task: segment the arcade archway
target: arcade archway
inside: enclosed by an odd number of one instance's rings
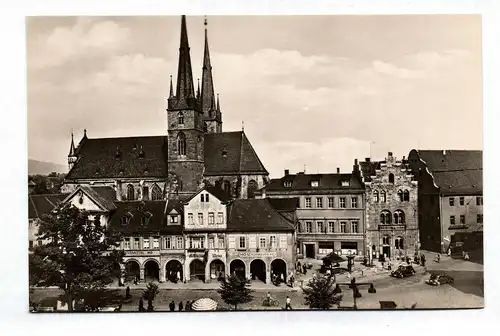
[[[138,262],[134,260],[130,260],[125,263],[125,282],[133,282],[136,278],[138,282],[140,279],[140,266]]]
[[[150,260],[145,263],[144,268],[144,277],[146,282],[157,281],[159,281],[159,270],[160,270],[158,262],[155,260]]]
[[[250,270],[252,278],[252,280],[259,280],[265,283],[266,281],[266,265],[264,261],[260,259],[256,259],[251,262],[250,266]]]
[[[236,260],[231,261],[230,266],[230,273],[233,274],[237,275],[240,278],[244,279],[246,278],[245,274],[245,266],[244,262],[238,259],[234,259]]]
[[[191,262],[190,267],[190,280],[198,280],[205,281],[205,264],[200,260],[196,259]]]
[[[213,260],[210,264],[210,276],[212,280],[223,280],[225,277],[225,267],[224,263],[220,260],[216,259],[217,260]]]
[[[183,268],[181,262],[177,260],[171,260],[166,263],[165,270],[165,274],[166,280],[172,282],[177,283],[177,281],[183,281]]]
[[[287,270],[285,261],[281,259],[276,259],[272,261],[271,266],[271,274],[272,274],[276,275],[279,279],[281,279],[286,282],[287,280]]]

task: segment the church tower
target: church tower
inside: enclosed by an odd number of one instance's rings
[[[170,82],[170,94],[168,100],[167,117],[168,139],[168,150],[169,194],[173,196],[180,194],[197,191],[203,179],[204,167],[204,143],[203,114],[200,104],[200,100],[196,98],[194,88],[186,23],[186,16],[182,16],[177,80],[175,96],[171,77]]]
[[[68,171],[70,171],[76,162],[77,160],[76,152],[74,143],[73,132],[71,134],[71,143],[69,152],[68,157]]]
[[[222,133],[222,116],[220,111],[219,100],[217,96],[217,103],[215,98],[211,64],[209,50],[207,28],[207,21],[205,18],[205,38],[204,55],[202,73],[201,109],[202,108],[204,123],[204,129],[205,133]]]

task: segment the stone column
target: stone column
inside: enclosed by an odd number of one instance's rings
[[[140,269],[140,280],[141,282],[145,280],[145,270],[143,266],[141,266]]]
[[[164,264],[162,267],[161,261],[160,259],[159,279],[159,282],[162,283],[166,281],[165,266]]]
[[[270,261],[267,265],[266,263],[266,284],[267,284],[271,283],[271,266]]]
[[[245,278],[248,279],[250,278],[250,262],[246,263],[245,264]]]
[[[210,283],[211,281],[210,264],[210,263],[207,259],[207,262],[205,264],[205,283]]]

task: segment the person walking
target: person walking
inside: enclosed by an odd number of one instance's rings
[[[145,311],[144,306],[144,302],[142,298],[141,297],[139,301],[139,305],[138,309],[140,313],[141,312]]]
[[[181,311],[183,311],[184,307],[182,301],[180,301],[178,306],[178,310]]]
[[[186,300],[185,311],[191,311],[191,301],[188,300],[187,302]]]
[[[467,252],[465,252],[464,256],[464,260],[469,260],[469,256]]]
[[[169,307],[170,311],[174,311],[175,309],[175,301],[174,303],[173,299],[169,305]]]
[[[424,254],[421,254],[421,262],[423,267],[425,267],[425,265],[426,259]]]
[[[290,283],[292,288],[294,287],[294,283],[295,279],[293,274],[291,274],[290,277]]]
[[[125,299],[127,300],[131,298],[130,289],[130,288],[128,285],[126,288]]]
[[[288,297],[287,295],[286,300],[285,310],[292,310],[291,304],[291,300],[289,296]]]
[[[176,277],[177,279],[177,281],[181,281],[182,280],[181,277],[180,271],[177,271]]]

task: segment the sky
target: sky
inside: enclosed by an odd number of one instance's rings
[[[399,158],[407,155],[411,149],[482,149],[482,86],[481,17],[477,15],[428,15],[368,16],[331,15],[327,16],[208,16],[208,34],[215,89],[220,95],[224,131],[244,130],[271,177],[281,177],[285,168],[292,172],[323,173],[334,172],[338,166],[344,172],[350,172],[355,158],[384,159],[389,151]],[[66,165],[72,130],[78,143],[85,128],[89,137],[167,135],[166,100],[168,95],[170,74],[176,80],[181,17],[177,16],[130,17],[31,17],[27,19],[28,158]],[[204,41],[204,17],[188,15],[187,23],[194,79],[200,78]]]

